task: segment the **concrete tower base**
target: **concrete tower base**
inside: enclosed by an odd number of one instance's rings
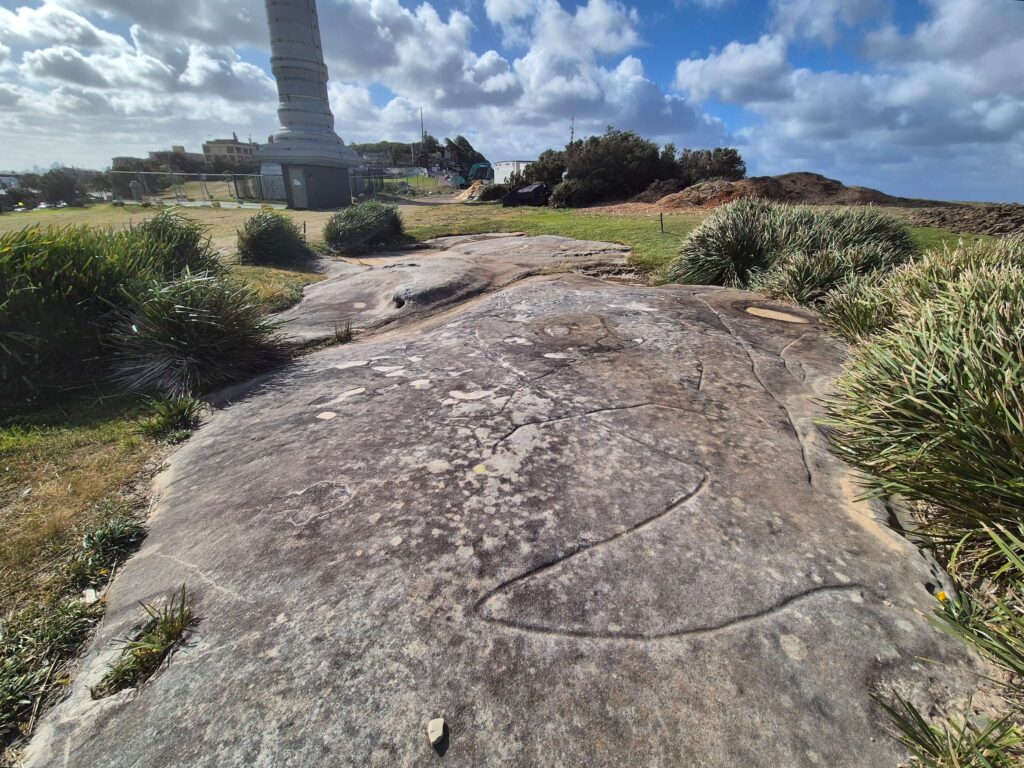
[[[302,165],[282,164],[287,203],[290,208],[298,210],[318,210],[350,206],[352,198],[348,168],[313,165]]]

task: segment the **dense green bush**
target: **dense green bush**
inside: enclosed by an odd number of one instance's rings
[[[552,189],[549,201],[550,206],[556,208],[567,208],[583,206],[595,200],[596,196],[595,190],[588,182],[577,179],[567,179],[560,182]]]
[[[827,401],[827,422],[835,452],[867,475],[879,494],[899,493],[937,506],[926,529],[951,540],[980,531],[980,526],[1024,521],[1024,270],[1014,265],[972,267],[948,282],[932,285],[929,296],[901,310],[891,326],[859,347],[837,383],[835,395]]]
[[[720,147],[710,150],[699,150],[683,149],[679,154],[677,162],[679,168],[678,177],[689,185],[712,179],[739,180],[746,176],[746,165],[737,149]]]
[[[689,235],[682,245],[679,258],[668,270],[667,277],[670,282],[725,285],[744,288],[756,286],[782,296],[812,303],[818,301],[830,290],[854,276],[901,263],[914,256],[916,247],[906,227],[899,221],[872,208],[832,210],[782,204],[759,199],[745,198],[718,208]]]
[[[331,216],[325,225],[323,235],[328,246],[334,251],[356,253],[399,242],[405,238],[403,223],[397,206],[376,201],[369,201],[345,209]]]
[[[120,314],[108,342],[115,359],[115,376],[129,390],[158,392],[172,399],[198,394],[267,369],[285,358],[285,351],[274,335],[277,324],[265,317],[256,294],[246,286],[234,286],[219,276],[185,271],[180,277],[168,282],[154,281],[133,296],[129,307]]]
[[[926,253],[922,258],[889,271],[852,280],[827,294],[819,307],[820,314],[838,333],[851,341],[861,340],[893,324],[897,319],[915,316],[920,305],[969,270],[989,266],[1012,265],[1024,268],[1024,237],[982,242],[960,243],[956,248]]]
[[[481,201],[490,201],[501,200],[507,194],[509,190],[505,184],[489,184],[483,188],[477,199]]]
[[[241,229],[237,230],[237,248],[239,260],[245,264],[283,266],[304,265],[315,259],[315,252],[307,243],[297,225],[290,216],[274,211],[262,211],[245,220]]]

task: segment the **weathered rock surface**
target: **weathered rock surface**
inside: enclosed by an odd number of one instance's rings
[[[364,258],[361,266],[346,264],[342,273],[328,280],[307,287],[301,304],[277,316],[284,322],[282,333],[291,341],[303,343],[331,340],[347,320],[355,330],[373,329],[392,323],[427,316],[441,309],[533,275],[622,267],[630,250],[625,246],[601,242],[581,241],[556,236],[526,237],[514,234],[445,237],[429,241],[426,248]]]
[[[748,313],[749,306],[773,307],[753,294],[713,288],[617,286],[579,275],[540,276],[486,296],[425,326],[310,354],[219,412],[171,459],[147,541],[109,590],[110,609],[67,700],[48,715],[31,749],[32,766],[412,766],[442,761],[453,766],[896,766],[902,755],[870,693],[891,685],[926,708],[967,697],[978,665],[971,653],[927,621],[942,575],[922,554],[879,522],[885,510],[860,502],[844,468],[824,451],[808,397],[824,392],[844,353],[808,315],[803,324]],[[199,623],[191,644],[142,689],[94,702],[87,694],[141,616],[137,601],[157,601],[184,582],[195,595]],[[443,717],[452,732],[443,757],[424,738],[425,717]]]

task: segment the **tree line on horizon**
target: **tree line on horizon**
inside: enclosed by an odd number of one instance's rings
[[[505,185],[510,189],[541,182],[552,189],[551,204],[556,207],[574,207],[605,200],[631,198],[650,189],[662,196],[711,179],[737,180],[746,177],[746,163],[736,148],[693,149],[685,148],[678,151],[672,142],[662,146],[631,131],[622,131],[609,126],[604,134],[571,141],[562,150],[548,149],[522,171],[512,175]]]

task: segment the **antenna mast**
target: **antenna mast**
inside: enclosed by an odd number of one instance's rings
[[[574,122],[575,118],[572,114],[570,125],[570,144],[572,144],[574,140]]]

